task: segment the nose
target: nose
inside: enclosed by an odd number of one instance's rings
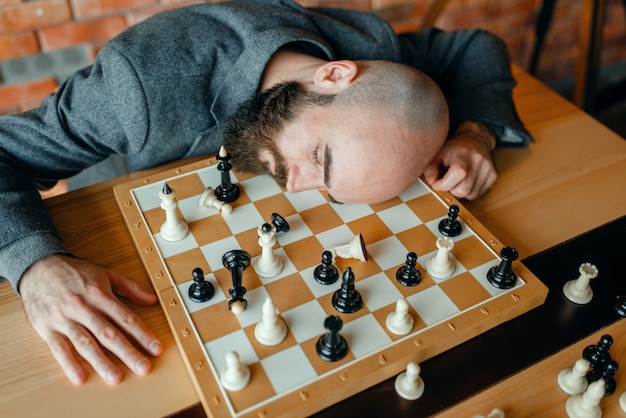
[[[323,176],[316,170],[309,170],[303,169],[297,166],[291,166],[288,171],[287,183],[286,184],[286,189],[290,192],[294,193],[307,190],[322,188],[324,187],[323,180]]]

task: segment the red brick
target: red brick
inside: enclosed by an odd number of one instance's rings
[[[56,90],[57,86],[56,80],[53,78],[47,78],[21,84],[6,86],[0,86],[0,109],[19,108],[22,104],[27,103],[39,102],[46,96]]]
[[[0,8],[0,32],[14,32],[32,29],[41,26],[59,23],[71,19],[71,13],[67,0],[43,0],[37,1],[27,2]]]
[[[92,20],[66,23],[61,25],[44,28],[39,31],[39,35],[42,49],[46,51],[51,50],[64,48],[87,42],[102,41],[106,41],[123,31],[126,27],[126,19],[120,15],[115,16],[110,16]]]
[[[137,10],[133,10],[126,13],[127,25],[131,26],[140,22],[148,18],[165,11],[185,6],[185,5],[194,4],[196,3],[179,3],[167,4],[166,2],[162,2],[162,5],[157,6],[153,7],[142,8]]]
[[[77,18],[91,17],[109,14],[128,9],[130,10],[146,6],[156,4],[159,0],[70,0],[73,6],[73,9]]]
[[[0,60],[6,60],[34,54],[40,52],[40,47],[34,32],[20,32],[22,33],[0,34]]]

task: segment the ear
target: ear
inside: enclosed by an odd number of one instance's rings
[[[355,62],[350,60],[340,60],[338,61],[330,61],[323,64],[317,68],[314,74],[314,87],[319,93],[330,94],[335,94],[341,92],[352,84],[359,72],[359,68]]]

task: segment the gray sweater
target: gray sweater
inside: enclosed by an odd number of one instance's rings
[[[113,154],[124,155],[132,171],[144,169],[178,159],[215,153],[221,143],[222,128],[233,110],[257,91],[264,68],[273,53],[286,44],[296,42],[312,54],[327,59],[383,59],[413,65],[428,74],[441,86],[449,101],[452,129],[463,120],[480,120],[497,132],[500,140],[520,144],[531,139],[516,114],[511,97],[514,81],[511,76],[506,48],[500,40],[482,31],[463,31],[447,33],[432,29],[397,36],[381,18],[360,12],[337,9],[307,9],[286,0],[248,0],[217,4],[196,5],[163,13],[130,28],[112,40],[101,50],[93,64],[70,77],[56,93],[46,98],[38,108],[22,114],[0,118],[0,276],[9,280],[16,289],[21,275],[35,261],[53,253],[67,253],[42,205],[37,189],[49,187],[59,179],[71,176]]]

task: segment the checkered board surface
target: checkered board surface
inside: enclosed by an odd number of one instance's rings
[[[114,187],[117,201],[148,273],[152,281],[207,414],[216,417],[268,417],[309,415],[401,372],[409,361],[422,362],[544,302],[548,289],[519,261],[512,266],[519,279],[512,290],[498,290],[486,281],[487,269],[499,263],[502,245],[449,194],[435,194],[420,180],[398,197],[378,205],[350,204],[330,204],[325,193],[316,190],[291,194],[281,189],[269,176],[230,175],[243,192],[228,216],[198,205],[199,196],[207,186],[216,187],[221,181],[213,158]],[[284,268],[278,276],[268,279],[257,277],[252,265],[244,271],[243,284],[247,291],[248,309],[238,316],[227,310],[228,290],[232,285],[231,273],[221,263],[222,254],[233,249],[245,249],[253,258],[261,255],[256,228],[269,220],[273,211],[288,219],[291,231],[277,234],[276,254],[283,258]],[[351,266],[365,306],[354,314],[341,314],[332,307],[331,298],[342,282],[324,287],[313,279],[313,269],[320,263],[322,251],[349,243],[357,233],[362,233],[370,260],[366,262],[336,257],[336,265],[341,272]],[[454,239],[455,274],[447,280],[434,280],[422,266],[435,254],[439,220],[446,218],[449,204],[459,204],[463,233]],[[158,232],[165,219],[158,194],[165,182],[175,191],[179,210],[191,229],[189,235],[179,242],[165,242]],[[328,315],[340,315],[344,324],[341,332],[349,346],[348,356],[337,362],[325,362],[316,355],[315,341],[326,332],[322,324]],[[261,317],[262,304],[269,295],[289,330],[286,340],[274,347],[261,346],[254,337],[254,327]],[[235,349],[251,371],[250,385],[238,392],[225,391],[218,381],[225,364],[225,354]],[[415,325],[408,335],[398,336],[386,330],[385,321],[400,297],[408,300]],[[217,291],[208,302],[196,303],[187,298],[193,269],[200,266]],[[404,287],[395,280],[395,271],[404,264],[408,251],[416,252],[423,281],[415,287]]]

